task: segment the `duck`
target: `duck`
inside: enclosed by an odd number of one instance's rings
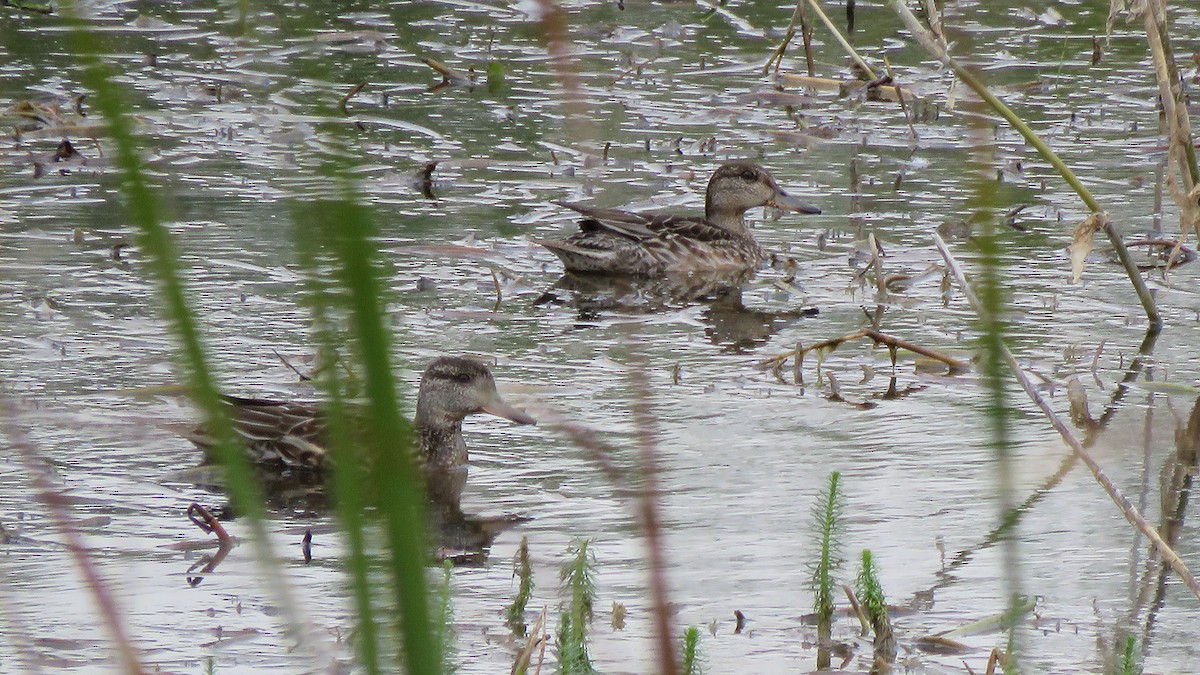
[[[766,206],[808,214],[820,214],[821,210],[786,193],[765,168],[750,162],[739,161],[723,164],[712,174],[706,189],[704,217],[634,212],[615,209],[600,209],[577,203],[559,201],[554,203],[582,214],[579,224],[580,231],[560,240],[536,239],[532,241],[548,249],[560,259],[568,273],[596,273],[651,277],[706,274],[735,274],[757,269],[766,256],[746,225],[745,214],[751,208]]]
[[[527,413],[506,403],[498,393],[492,373],[483,363],[466,357],[442,356],[431,362],[421,375],[413,428],[418,461],[424,471],[430,498],[434,501],[457,504],[466,481],[468,450],[462,434],[462,423],[467,416],[485,413],[522,425],[534,425],[537,421]],[[229,407],[235,432],[245,447],[250,460],[256,464],[285,468],[298,468],[322,472],[330,467],[330,452],[327,443],[327,421],[321,409],[316,405],[259,398],[224,396]],[[185,433],[188,440],[211,457],[214,440],[202,426]]]

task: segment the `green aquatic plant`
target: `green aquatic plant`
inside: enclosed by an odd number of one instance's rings
[[[699,644],[700,636],[700,630],[695,626],[688,626],[683,633],[683,641],[682,658],[680,668],[680,675],[702,675],[703,671],[700,664]]]
[[[441,650],[432,634],[425,594],[423,524],[420,481],[407,459],[409,429],[401,416],[388,354],[389,340],[384,324],[378,266],[371,238],[373,230],[367,211],[358,205],[355,193],[331,169],[330,178],[343,187],[340,198],[306,205],[304,209],[318,230],[331,234],[322,240],[328,246],[312,253],[311,259],[333,252],[335,278],[342,288],[353,336],[365,379],[371,426],[367,431],[379,460],[374,476],[379,486],[377,508],[389,537],[391,585],[399,596],[393,622],[404,636],[403,653],[408,672],[433,674],[441,671]],[[205,415],[207,429],[217,440],[214,456],[225,470],[225,483],[231,499],[245,518],[260,561],[275,561],[264,530],[264,504],[251,467],[236,443],[205,354],[199,328],[180,275],[174,243],[161,218],[157,200],[142,171],[137,146],[117,88],[108,85],[108,72],[99,65],[97,39],[77,23],[73,41],[85,64],[84,84],[94,93],[93,103],[105,118],[121,174],[131,219],[138,229],[139,243],[149,258],[148,268],[157,284],[169,328],[179,346],[181,369],[196,404]],[[354,500],[361,476],[335,470],[334,482],[339,518],[347,528],[351,551],[348,567],[358,608],[358,645],[363,667],[369,673],[382,672],[370,596],[378,589],[367,581],[361,514],[364,504]],[[287,626],[293,630],[303,622],[278,573],[266,574],[284,608]],[[330,428],[333,447],[345,446],[339,399],[336,393],[331,397]],[[328,390],[337,392],[337,381],[326,382]],[[335,341],[324,338],[323,350]]]
[[[529,554],[527,537],[522,537],[514,562],[514,575],[518,580],[518,591],[512,602],[506,609],[506,624],[515,635],[522,637],[526,634],[525,611],[534,586],[532,567]]]
[[[880,619],[887,620],[887,608],[882,587],[879,581],[872,554],[869,549],[863,549],[861,556],[861,560],[858,574],[855,580],[855,589],[859,601],[869,620],[874,624]]]
[[[560,573],[563,588],[568,596],[567,602],[560,609],[560,622],[556,638],[556,650],[560,675],[585,675],[595,672],[588,653],[587,638],[592,619],[596,593],[594,578],[596,561],[590,548],[591,540],[577,540],[568,547],[569,559],[564,563]]]
[[[866,615],[874,634],[874,651],[876,663],[890,663],[895,660],[897,648],[889,617],[885,598],[872,555],[870,550],[862,550],[859,571],[855,580],[855,590],[862,609]]]
[[[840,487],[840,473],[835,471],[830,474],[827,485],[819,494],[812,511],[812,528],[814,537],[819,543],[817,558],[809,564],[810,569],[809,586],[813,596],[813,607],[816,614],[819,646],[818,667],[827,667],[829,658],[827,647],[831,641],[834,606],[833,597],[837,584],[836,577],[844,562],[841,554],[842,546],[840,537],[842,528],[841,518],[844,499]]]
[[[382,521],[390,556],[388,570],[397,608],[393,621],[402,637],[403,660],[410,674],[439,672],[443,654],[430,618],[429,601],[424,571],[427,558],[426,547],[423,484],[411,450],[411,426],[402,413],[390,359],[391,339],[384,319],[383,287],[372,219],[346,183],[342,182],[342,200],[313,204],[330,235],[337,264],[334,277],[347,294],[350,330],[362,373],[368,422],[364,431],[367,452],[375,459],[368,482],[375,506]],[[332,172],[335,181],[344,181]]]
[[[248,462],[235,442],[232,425],[222,405],[202,340],[198,321],[189,304],[173,239],[164,224],[159,201],[146,176],[121,88],[111,82],[113,70],[101,63],[100,55],[105,51],[99,37],[76,15],[74,2],[62,5],[64,17],[70,27],[69,44],[83,63],[82,84],[91,92],[93,104],[103,117],[108,137],[115,149],[115,165],[119,171],[129,217],[136,229],[139,244],[148,256],[148,268],[157,288],[164,316],[177,347],[177,357],[183,377],[215,440],[215,457],[225,469],[225,481],[230,498],[244,516],[250,530],[256,556],[265,569],[273,567],[275,558],[267,536],[263,503]],[[285,627],[298,636],[301,619],[286,587],[277,574],[267,573],[267,578],[285,614]],[[127,672],[141,672],[138,656],[119,621],[110,621],[109,626]]]
[[[1137,640],[1135,636],[1130,635],[1125,638],[1123,650],[1120,655],[1120,660],[1117,665],[1116,675],[1141,675],[1143,670],[1139,661],[1137,650]]]

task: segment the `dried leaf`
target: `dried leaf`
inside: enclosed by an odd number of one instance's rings
[[[1072,282],[1078,282],[1081,277],[1085,258],[1092,250],[1093,235],[1108,223],[1108,214],[1102,211],[1093,213],[1076,227],[1074,231],[1072,243],[1069,248],[1071,261],[1072,275]]]
[[[1200,238],[1200,184],[1196,184],[1189,192],[1186,197],[1186,201],[1185,218],[1192,221],[1196,233]]]

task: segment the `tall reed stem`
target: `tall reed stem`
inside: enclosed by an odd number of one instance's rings
[[[1094,213],[1101,213],[1104,209],[1066,164],[1006,105],[990,92],[978,78],[952,58],[942,43],[938,41],[932,33],[922,26],[902,0],[887,0],[910,32],[930,54],[947,66],[987,104],[1013,126],[1064,179],[1076,192],[1088,209]],[[1103,228],[1129,278],[1152,327],[1162,326],[1162,318],[1136,264],[1110,219],[1104,218]]]

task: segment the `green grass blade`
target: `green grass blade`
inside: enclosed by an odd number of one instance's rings
[[[144,175],[131,124],[121,97],[121,89],[110,81],[111,70],[103,65],[99,57],[103,50],[99,38],[75,15],[73,3],[63,3],[64,20],[70,27],[69,44],[83,64],[82,83],[92,94],[91,101],[105,121],[109,138],[115,148],[114,164],[120,172],[130,218],[137,230],[137,241],[147,256],[150,273],[156,283],[169,329],[177,344],[185,381],[214,441],[214,456],[225,469],[226,485],[230,498],[250,529],[256,558],[266,569],[265,577],[284,614],[284,625],[302,644],[313,644],[309,636],[301,635],[302,619],[282,577],[278,572],[266,531],[264,505],[249,462],[235,441],[233,430],[207,363],[198,325],[189,305],[178,267],[176,250],[169,232],[163,224],[157,200]]]
[[[379,634],[373,597],[375,590],[370,579],[370,561],[366,551],[365,528],[366,524],[365,503],[361,488],[366,483],[366,468],[353,455],[352,430],[344,402],[346,385],[338,366],[338,341],[329,316],[337,301],[321,272],[318,260],[322,246],[329,243],[323,233],[332,230],[337,224],[319,222],[312,217],[311,211],[297,206],[292,210],[300,266],[309,274],[305,283],[307,300],[311,309],[319,353],[318,364],[325,364],[318,381],[325,393],[327,402],[325,412],[328,423],[328,440],[333,466],[331,485],[335,512],[345,538],[347,553],[344,563],[355,608],[356,618],[355,644],[360,666],[367,675],[377,675],[381,672]]]
[[[372,477],[390,551],[391,575],[399,613],[398,622],[403,641],[403,657],[408,675],[429,675],[441,672],[441,651],[431,622],[426,580],[424,574],[426,556],[423,484],[412,455],[410,424],[402,417],[389,355],[390,337],[384,323],[383,290],[377,270],[376,247],[373,242],[374,228],[367,210],[358,203],[348,188],[344,188],[344,199],[339,202],[321,202],[315,205],[325,223],[336,223],[334,235],[338,264],[337,277],[349,294],[351,328],[358,345],[365,385],[368,443],[374,454]]]

